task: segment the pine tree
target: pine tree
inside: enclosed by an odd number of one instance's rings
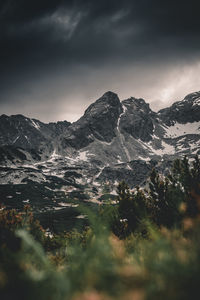
[[[179,188],[182,192],[182,202],[186,203],[186,208],[185,215],[189,217],[195,217],[199,214],[200,210],[200,204],[199,206],[200,198],[200,161],[197,155],[194,160],[191,167],[187,158],[185,156],[183,160],[176,160],[173,167],[171,176],[172,180],[176,184],[176,188],[180,187]]]
[[[155,169],[153,169],[150,175],[149,190],[150,199],[149,200],[150,206],[150,214],[154,222],[159,226],[163,225],[169,227],[171,227],[180,223],[180,215],[179,208],[181,200],[180,201],[182,193],[180,189],[176,184],[176,179],[171,176],[167,177],[161,177]],[[179,164],[177,161],[175,167],[179,168]]]
[[[130,190],[127,184],[124,181],[119,184],[118,189],[118,213],[123,229],[123,235],[127,235],[136,230],[140,224],[147,214],[147,211],[146,198],[144,193],[138,186],[134,192],[130,192]]]

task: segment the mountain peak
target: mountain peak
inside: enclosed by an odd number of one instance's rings
[[[68,128],[68,132],[64,139],[64,145],[73,147],[77,149],[80,149],[87,146],[96,139],[107,142],[111,142],[114,137],[116,136],[115,131],[120,114],[123,112],[122,105],[118,97],[118,95],[108,90],[103,96],[98,99],[87,108],[83,116],[79,120],[75,122]]]
[[[133,103],[140,105],[146,104],[145,100],[141,98],[129,97],[131,98],[129,98],[123,101],[128,101],[126,102],[130,101],[128,102]]]
[[[167,125],[171,125],[175,123],[173,122],[177,122],[183,124],[184,124],[188,122],[192,123],[195,122],[200,121],[200,92],[195,92],[187,95],[183,100],[173,103],[170,107],[163,109],[158,112],[160,117]]]
[[[149,113],[151,110],[148,103],[146,103],[144,99],[140,98],[131,97],[127,99],[122,101],[122,104],[128,108],[129,109],[136,111],[142,111],[146,113]]]
[[[113,108],[115,109],[116,107],[121,108],[121,103],[119,99],[117,94],[110,91],[104,93],[103,96],[98,99],[87,108],[84,115],[87,116],[93,116],[97,114],[101,114],[102,113],[108,109],[108,107],[112,109]],[[121,110],[120,108],[119,110]]]
[[[104,93],[102,97],[116,97],[117,95],[117,97],[119,96],[115,93],[111,91],[108,91]]]
[[[200,98],[200,91],[196,91],[198,92],[194,92],[189,94],[185,96],[184,100],[192,100],[192,101],[198,98]]]

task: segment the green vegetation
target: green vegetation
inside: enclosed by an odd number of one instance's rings
[[[0,211],[0,298],[4,300],[16,299],[61,300],[69,299],[98,300],[116,299],[133,300],[147,299],[151,300],[186,299],[197,299],[199,294],[200,274],[200,161],[197,156],[191,166],[187,158],[176,160],[170,173],[165,177],[160,175],[156,170],[152,170],[148,185],[145,189],[137,187],[132,192],[124,181],[118,185],[118,195],[116,204],[102,205],[96,213],[85,207],[79,208],[82,214],[87,215],[88,222],[84,223],[81,228],[58,234],[51,234],[45,231],[40,224],[34,217],[29,206],[25,206],[23,211],[12,210],[2,207]]]

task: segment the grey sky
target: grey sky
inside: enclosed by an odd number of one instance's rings
[[[93,0],[61,1],[41,1],[3,0],[0,4],[0,113],[11,114],[20,113],[46,121],[64,120],[73,121],[82,115],[87,106],[109,89],[119,94],[120,100],[131,96],[144,98],[155,111],[181,99],[190,92],[200,90],[200,31],[199,2],[194,0],[188,1],[129,0],[119,1],[97,1]]]

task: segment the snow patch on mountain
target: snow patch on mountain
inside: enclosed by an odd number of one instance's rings
[[[120,124],[120,120],[122,116],[123,115],[125,114],[127,109],[125,105],[123,105],[122,108],[122,112],[119,116],[117,123],[117,131],[119,138],[120,143],[127,159],[127,161],[130,161],[131,159],[128,149],[127,149],[124,137],[125,136],[121,134],[119,126]]]
[[[167,155],[173,155],[175,152],[175,150],[174,146],[171,145],[163,141],[161,141],[161,147],[157,149],[152,145],[152,141],[151,141],[147,143],[147,147],[148,147],[152,154],[160,156]]]
[[[51,155],[50,157],[51,158],[46,161],[48,162],[53,162],[59,157],[61,156],[57,154],[55,148]]]
[[[32,119],[31,118],[32,125],[38,130],[40,130],[40,125],[37,123]]]
[[[77,158],[79,160],[84,161],[88,161],[88,159],[87,155],[88,151],[82,151],[84,152],[80,152]]]
[[[163,126],[165,133],[164,138],[174,138],[185,135],[192,134],[200,134],[200,121],[198,122],[196,122],[183,124],[176,122],[171,126]]]
[[[195,99],[193,103],[193,106],[200,105],[200,97],[196,99]]]
[[[19,138],[19,136],[17,136],[12,143],[13,145]]]

